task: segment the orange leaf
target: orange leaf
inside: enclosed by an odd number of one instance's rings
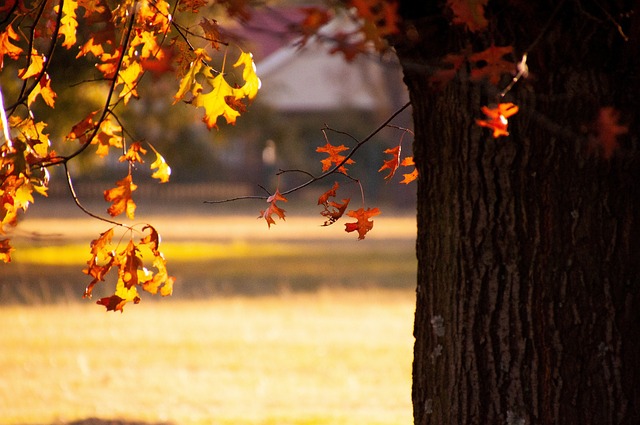
[[[384,150],[384,153],[392,155],[392,158],[384,161],[383,166],[377,171],[380,172],[385,169],[389,169],[390,170],[388,175],[383,178],[386,180],[390,180],[394,175],[399,165],[399,158],[401,151],[401,145],[396,146],[396,147]]]
[[[341,163],[347,158],[339,153],[350,149],[343,145],[338,146],[334,146],[327,142],[326,145],[317,148],[315,152],[323,153],[327,153],[330,157],[321,160],[322,166],[322,171],[326,171],[330,169],[334,165],[342,164]],[[343,165],[339,167],[338,171],[346,175],[347,173],[346,169]],[[353,160],[349,159],[343,164],[351,164],[355,163]]]
[[[137,247],[133,240],[130,240],[125,249],[117,254],[117,261],[119,269],[119,279],[121,279],[126,289],[129,289],[135,286],[139,283],[138,276],[138,269],[143,267],[143,262],[139,255],[139,252]]]
[[[327,219],[322,226],[328,226],[334,223],[342,217],[349,203],[350,199],[351,198],[343,199],[341,203],[333,201],[329,201],[329,197],[335,197],[339,185],[336,181],[332,188],[319,197],[318,201],[318,205],[323,205],[324,210],[319,213]]]
[[[112,202],[112,205],[107,210],[110,215],[114,217],[126,211],[126,214],[129,219],[134,219],[134,215],[136,206],[132,198],[132,192],[136,190],[137,186],[133,183],[131,173],[124,178],[116,182],[117,187],[104,191],[104,199],[108,202]]]
[[[497,138],[501,136],[508,136],[509,134],[507,130],[508,122],[507,118],[517,113],[520,108],[512,103],[501,103],[495,108],[489,108],[485,106],[481,108],[483,113],[490,119],[486,120],[476,120],[477,125],[489,128],[493,130],[493,137]]]
[[[144,163],[144,161],[140,155],[140,154],[144,155],[147,151],[143,148],[140,142],[133,142],[127,151],[124,155],[120,156],[119,161],[121,162],[128,161],[131,163],[139,162],[137,163]]]
[[[87,117],[73,126],[71,131],[66,138],[70,140],[76,139],[82,144],[86,143],[90,132],[95,128],[95,124],[92,118],[96,115],[97,111],[95,111],[90,113]]]
[[[281,195],[277,188],[275,194],[268,197],[267,202],[271,205],[265,210],[261,210],[258,218],[264,218],[267,222],[269,229],[271,224],[276,224],[271,215],[276,214],[280,219],[285,220],[285,211],[277,206],[275,202],[280,201],[287,202],[287,199]]]
[[[403,174],[404,179],[399,183],[408,184],[412,182],[417,179],[418,175],[418,170],[414,168],[414,169],[411,173],[405,174]]]
[[[598,112],[598,116],[596,122],[596,140],[601,149],[602,155],[605,159],[610,159],[616,149],[620,148],[617,140],[618,136],[628,133],[628,127],[626,126],[618,125],[620,113],[614,107],[602,107]]]
[[[97,144],[98,146],[96,154],[102,157],[106,156],[108,153],[110,145],[117,148],[122,148],[122,136],[117,133],[122,133],[122,127],[108,117],[102,121],[97,136],[93,139],[92,144]]]
[[[35,85],[33,90],[29,93],[27,103],[29,107],[36,99],[39,94],[48,106],[53,108],[55,104],[56,94],[51,88],[49,75],[45,73],[37,84]]]
[[[334,182],[332,189],[330,189],[320,196],[318,199],[317,205],[323,205],[327,203],[329,197],[335,197],[336,195],[337,190],[339,186],[338,182]]]
[[[470,62],[474,63],[475,67],[471,72],[471,79],[477,81],[486,78],[494,85],[498,84],[503,74],[513,72],[516,68],[515,64],[502,58],[506,55],[513,53],[513,46],[496,46],[492,45],[484,51],[472,54],[469,58]]]
[[[374,221],[369,218],[380,214],[379,208],[368,208],[365,211],[363,207],[359,209],[354,211],[353,209],[346,214],[349,216],[357,219],[356,223],[349,223],[345,224],[345,231],[350,232],[357,231],[359,235],[358,239],[364,239],[366,234],[373,228]]]
[[[3,67],[5,55],[14,60],[19,58],[23,51],[21,48],[11,43],[11,40],[19,40],[17,33],[13,29],[11,25],[7,25],[5,32],[0,33],[0,71]]]
[[[412,172],[407,174],[403,174],[404,179],[399,183],[408,184],[417,179],[418,175],[418,169],[414,168]],[[403,166],[413,166],[415,167],[415,163],[413,158],[412,156],[410,157],[405,157],[401,163],[400,165]]]
[[[488,2],[488,0],[447,0],[447,4],[454,14],[453,23],[466,25],[470,32],[477,32],[483,30],[487,27],[488,22],[484,14],[484,8]]]
[[[8,239],[2,239],[4,240],[0,240],[0,261],[1,259],[4,263],[8,263],[11,262],[11,253],[14,249],[10,244],[10,240]]]

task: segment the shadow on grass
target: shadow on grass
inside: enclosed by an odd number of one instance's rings
[[[95,418],[88,418],[86,419],[78,420],[71,422],[57,422],[51,425],[175,425],[170,422],[155,422],[153,423],[136,421],[120,420],[110,420]]]

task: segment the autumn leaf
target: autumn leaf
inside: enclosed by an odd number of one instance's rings
[[[65,38],[62,46],[69,49],[76,44],[76,30],[78,26],[76,11],[78,7],[78,3],[77,0],[65,0],[63,6],[62,11],[63,15],[60,22],[59,34]],[[59,14],[59,6],[54,6],[54,11]]]
[[[149,145],[156,155],[156,160],[150,164],[151,170],[156,169],[156,171],[152,173],[151,177],[157,179],[162,183],[165,183],[169,181],[171,173],[171,169],[165,160],[153,146]]]
[[[476,120],[477,125],[489,128],[493,130],[493,137],[497,138],[501,136],[508,136],[509,134],[507,130],[508,122],[507,118],[517,113],[520,108],[512,103],[501,103],[495,108],[489,108],[485,106],[481,108],[483,113],[490,119],[486,120]]]
[[[129,175],[115,183],[117,187],[104,191],[104,199],[108,202],[112,202],[112,204],[106,211],[113,217],[114,217],[125,212],[129,219],[134,219],[134,216],[136,205],[132,198],[132,192],[136,190],[137,186],[133,183],[131,174],[127,174]]]
[[[1,259],[4,263],[8,263],[11,262],[11,253],[14,249],[10,244],[10,240],[8,239],[2,239],[4,240],[0,240],[0,261]]]
[[[123,144],[122,136],[118,133],[122,133],[122,127],[109,117],[107,117],[101,122],[99,130],[95,138],[93,139],[92,144],[97,144],[98,146],[96,154],[102,157],[106,156],[109,152],[109,148],[110,146],[118,148],[122,148],[122,142]]]
[[[287,199],[281,195],[277,188],[275,193],[267,198],[267,203],[270,203],[269,207],[265,210],[261,210],[258,218],[264,218],[267,222],[269,229],[271,224],[276,224],[271,215],[276,214],[280,219],[285,220],[285,210],[284,210],[277,206],[276,202],[279,201],[287,202]]]
[[[71,140],[78,140],[82,144],[86,143],[88,139],[90,132],[95,129],[95,124],[93,118],[97,113],[97,111],[94,111],[89,114],[82,120],[73,126],[72,129],[66,137],[66,139]]]
[[[328,226],[336,222],[342,217],[348,206],[350,198],[342,199],[342,204],[328,199],[336,196],[339,185],[336,181],[332,188],[321,195],[318,199],[318,205],[323,205],[323,210],[320,214],[326,218],[326,220],[322,226]]]
[[[210,19],[206,17],[203,17],[200,22],[199,25],[202,29],[204,33],[204,38],[209,41],[213,49],[218,50],[221,42],[223,38],[221,34],[219,25],[215,19]]]
[[[39,75],[43,69],[45,60],[44,56],[39,54],[33,49],[30,58],[30,62],[28,68],[23,68],[19,70],[18,77],[24,80]]]
[[[357,231],[359,236],[358,239],[361,240],[365,238],[365,236],[373,227],[374,222],[369,218],[380,214],[379,208],[367,208],[365,211],[364,208],[361,208],[357,210],[352,210],[347,213],[348,216],[356,219],[357,221],[353,223],[349,223],[345,224],[345,231],[349,233],[350,232]]]
[[[120,279],[116,285],[116,291],[112,296],[99,299],[96,304],[105,306],[107,311],[119,311],[122,313],[125,305],[129,302],[132,302],[137,305],[141,300],[138,294],[136,287],[126,288],[125,284]]]
[[[399,144],[397,147],[391,148],[385,150],[384,153],[391,155],[391,159],[385,160],[382,167],[377,171],[380,172],[386,169],[390,169],[388,175],[383,178],[386,180],[390,180],[394,175],[396,171],[399,166],[400,160],[399,162],[399,157],[401,153],[401,147]]]
[[[111,244],[114,233],[113,227],[105,232],[101,233],[99,237],[91,242],[91,257],[87,262],[87,268],[81,271],[93,278],[85,290],[83,298],[91,298],[93,287],[99,282],[104,280],[105,275],[109,272],[115,261],[115,254],[112,248]]]
[[[410,157],[405,157],[402,161],[400,165],[403,166],[414,166],[414,168],[412,172],[407,174],[403,174],[404,179],[399,183],[406,184],[408,184],[417,179],[418,175],[418,171],[415,167],[415,163],[412,156]]]
[[[619,124],[620,113],[614,108],[609,106],[600,108],[595,125],[596,133],[596,141],[601,150],[602,156],[606,159],[610,159],[615,151],[619,148],[618,137],[621,135],[628,133],[628,126],[624,126]]]
[[[255,67],[251,54],[242,52],[234,67],[244,66],[243,75],[245,82],[240,88],[233,88],[224,78],[224,70],[215,76],[212,68],[205,63],[210,59],[202,49],[195,49],[196,58],[185,75],[181,80],[178,91],[174,97],[174,103],[182,99],[187,93],[191,93],[192,97],[188,102],[195,106],[204,108],[205,112],[203,119],[209,129],[218,128],[217,121],[219,117],[224,117],[228,124],[235,124],[241,108],[234,106],[236,102],[246,98],[250,100],[255,97],[260,87],[260,81],[255,72]],[[205,87],[196,79],[201,75],[211,90],[205,92]],[[229,97],[233,101],[228,101]]]
[[[484,9],[488,2],[488,0],[447,0],[447,5],[452,11],[454,15],[452,22],[455,24],[460,24],[464,25],[472,32],[478,32],[484,30],[488,25],[487,19],[485,18]]]
[[[339,153],[350,149],[343,145],[337,146],[333,146],[328,141],[325,145],[316,149],[316,152],[329,154],[329,157],[321,160],[322,166],[322,172],[327,171],[332,168],[333,165],[338,165],[344,162],[344,164],[339,167],[338,171],[346,175],[347,171],[344,165],[356,163],[352,159],[344,160],[347,158]]]
[[[13,29],[12,25],[8,25],[4,31],[0,35],[0,70],[3,69],[5,55],[14,60],[18,59],[23,52],[21,48],[11,43],[11,40],[19,40],[19,36],[17,34]]]
[[[41,96],[47,106],[53,108],[55,104],[55,100],[57,96],[55,92],[51,88],[51,80],[46,72],[41,78],[39,82],[34,86],[33,90],[29,93],[27,101],[27,105],[30,107],[36,100],[37,96]]]
[[[257,94],[261,86],[261,82],[256,73],[256,67],[251,53],[242,52],[239,58],[233,66],[236,67],[244,66],[242,76],[245,82],[241,88],[234,91],[234,96],[238,99],[246,96],[249,100],[253,100]]]
[[[474,66],[471,72],[471,79],[477,81],[487,78],[491,84],[496,85],[500,82],[502,75],[512,73],[516,68],[515,64],[504,59],[504,56],[513,53],[513,46],[496,46],[492,45],[484,51],[475,53],[469,56],[469,60]]]
[[[145,163],[141,156],[141,154],[144,155],[147,151],[142,146],[140,142],[133,142],[129,148],[126,153],[119,158],[119,162],[129,161],[131,163]]]

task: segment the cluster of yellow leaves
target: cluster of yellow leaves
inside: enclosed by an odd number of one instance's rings
[[[17,225],[19,211],[25,212],[30,204],[34,202],[33,193],[38,193],[43,196],[47,195],[49,176],[47,170],[39,165],[54,160],[56,153],[49,150],[50,142],[46,133],[44,131],[46,126],[43,122],[35,123],[31,117],[23,118],[12,116],[6,121],[2,120],[2,132],[7,139],[4,144],[0,145],[0,235],[6,235],[8,228]],[[0,244],[0,259],[4,262],[10,262],[12,249],[9,239],[1,239]]]
[[[113,244],[114,229],[112,228],[103,233],[96,239],[91,242],[91,256],[83,272],[93,278],[85,290],[84,297],[91,298],[95,285],[105,280],[106,275],[112,270],[116,270],[117,276],[116,288],[114,294],[108,297],[100,298],[96,303],[106,307],[107,311],[122,311],[125,304],[129,302],[136,304],[140,302],[138,287],[152,294],[160,293],[164,297],[172,294],[175,278],[168,275],[166,264],[163,254],[159,250],[160,238],[155,228],[147,224],[142,228],[142,232],[149,231],[137,244],[132,236],[126,245],[122,248]],[[152,256],[151,266],[156,271],[151,271],[145,267],[144,256]]]
[[[223,116],[228,124],[234,124],[244,107],[243,100],[253,100],[257,94],[261,84],[256,72],[255,64],[251,54],[242,52],[233,67],[243,66],[242,77],[245,83],[239,87],[232,87],[224,77],[224,65],[221,72],[217,73],[207,64],[211,59],[203,49],[195,49],[195,58],[191,63],[188,71],[181,80],[179,89],[174,98],[174,103],[183,99],[188,93],[192,97],[186,101],[197,107],[203,107],[205,112],[203,120],[209,129],[217,127],[217,119]],[[198,81],[198,77],[202,77],[208,87],[204,86]]]

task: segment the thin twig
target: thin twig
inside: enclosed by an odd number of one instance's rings
[[[410,101],[402,106],[367,136],[363,139],[358,141],[356,145],[342,161],[329,170],[318,176],[313,176],[307,181],[299,185],[279,193],[283,196],[300,190],[329,176],[338,172],[341,167],[345,165],[348,160],[365,144],[367,143],[377,134],[383,129],[388,126],[391,121],[411,105]],[[254,199],[267,199],[267,196],[249,195],[247,196],[243,196],[221,200],[209,201],[203,201],[207,204],[218,204],[241,200]],[[328,128],[324,128],[323,130],[330,130],[340,134],[346,135],[356,140],[356,138],[348,133]]]

